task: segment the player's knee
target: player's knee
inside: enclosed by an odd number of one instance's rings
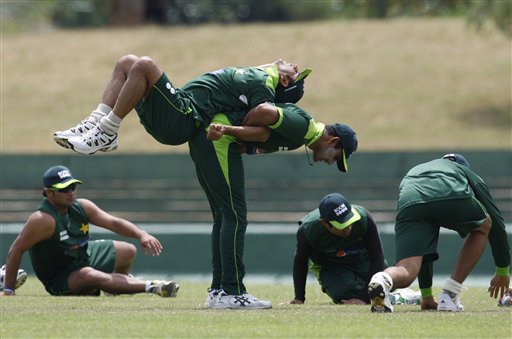
[[[117,71],[121,71],[127,74],[135,63],[139,58],[138,56],[130,54],[124,56],[119,59],[116,65],[116,69]]]
[[[143,57],[138,58],[133,67],[134,68],[142,70],[143,72],[147,72],[156,68],[158,67],[152,58],[147,56],[143,56]]]
[[[98,284],[102,277],[101,273],[95,269],[91,267],[85,267],[81,269],[79,274],[81,282],[87,286],[92,286]]]
[[[486,215],[486,218],[485,218],[483,223],[477,228],[475,230],[483,233],[487,235],[488,235],[492,226],[492,220],[489,215]]]
[[[133,244],[122,241],[114,241],[114,244],[116,256],[116,261],[119,260],[123,262],[123,264],[134,261],[137,253],[137,249],[136,248]]]

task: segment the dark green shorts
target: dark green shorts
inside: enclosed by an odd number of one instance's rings
[[[339,304],[342,300],[359,299],[369,303],[367,288],[368,281],[367,281],[371,262],[369,261],[361,262],[353,267],[348,265],[338,265],[330,267],[322,267],[317,271],[315,273],[319,283],[322,287],[322,291],[328,295],[334,303]]]
[[[456,231],[463,238],[467,236],[472,230],[479,227],[483,222],[486,217],[486,213],[485,209],[474,197],[469,198],[439,201],[414,205],[410,206],[398,211],[395,228],[396,261],[415,256],[424,256],[424,260],[430,261],[434,261],[438,259],[437,247],[440,228],[442,227]]]
[[[141,123],[149,134],[153,136],[159,143],[170,145],[180,145],[190,140],[195,134],[197,130],[197,123],[192,111],[190,99],[186,97],[181,90],[175,88],[164,73],[161,78],[154,84],[148,95],[136,108]]]
[[[116,255],[113,240],[98,240],[89,242],[87,251],[90,257],[89,260],[89,266],[106,273],[111,273],[114,271]],[[63,272],[56,277],[51,283],[45,284],[45,290],[52,295],[70,295],[68,281],[70,274],[82,267],[77,267]]]

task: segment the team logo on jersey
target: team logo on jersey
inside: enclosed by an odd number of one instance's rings
[[[342,257],[352,255],[358,255],[362,254],[366,252],[366,249],[362,248],[358,248],[354,249],[349,249],[345,250],[343,249],[339,250],[336,254],[337,257]]]
[[[335,214],[338,216],[342,215],[344,213],[348,210],[344,203],[341,204],[341,205],[334,209]]]
[[[81,224],[80,230],[83,234],[87,234],[89,231],[89,225],[87,224]]]
[[[65,241],[65,240],[69,239],[69,234],[68,236],[67,230],[64,230],[59,233],[60,239],[60,241]]]
[[[170,93],[174,95],[176,92],[175,88],[168,82],[166,83],[166,87],[170,92]]]
[[[242,95],[239,96],[239,100],[243,102],[244,104],[248,105],[248,100],[246,96],[242,94]]]

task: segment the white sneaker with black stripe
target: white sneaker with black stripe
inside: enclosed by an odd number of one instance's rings
[[[225,291],[221,290],[218,295],[213,304],[210,308],[219,309],[268,309],[272,308],[272,303],[269,301],[258,300],[257,298],[249,294],[233,295],[228,295]]]
[[[94,126],[91,130],[79,136],[72,137],[68,139],[68,143],[71,148],[76,152],[82,154],[93,154],[99,151],[107,152],[112,151],[118,148],[118,135],[117,133],[110,135],[103,131],[98,124]]]
[[[438,299],[438,304],[437,311],[450,312],[460,312],[464,311],[464,307],[458,295],[456,295],[452,298],[447,292],[443,290],[440,295]]]
[[[156,294],[162,297],[167,298],[172,298],[176,297],[180,287],[176,282],[172,281],[166,281],[154,280],[156,281],[151,281],[151,284],[148,289],[147,292]]]
[[[392,287],[392,283],[391,279],[389,275],[383,272],[378,272],[372,276],[368,286],[368,295],[371,302],[371,312],[380,313],[393,313],[393,306],[390,300],[390,291]]]
[[[62,131],[58,131],[54,132],[53,137],[54,141],[61,146],[65,148],[70,148],[68,141],[69,138],[81,136],[82,134],[86,133],[95,127],[98,123],[96,119],[92,117],[88,117],[88,118],[82,121],[75,126],[69,129]]]
[[[206,300],[204,306],[206,308],[213,308],[213,306],[215,303],[221,290],[209,288],[208,291],[209,292]]]

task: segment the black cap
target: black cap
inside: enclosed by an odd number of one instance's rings
[[[301,72],[294,82],[285,87],[279,84],[278,85],[275,91],[275,95],[274,102],[277,103],[297,103],[302,97],[304,93],[304,80],[313,70],[308,68]]]
[[[324,197],[321,201],[319,206],[319,210],[321,218],[327,221],[334,227],[341,230],[349,226],[361,218],[360,214],[353,208],[350,203],[345,197],[340,194],[336,193],[331,193]]]
[[[443,156],[442,159],[447,159],[454,162],[467,167],[469,168],[470,166],[469,162],[461,155],[459,154],[451,153]]]
[[[340,124],[336,123],[336,124],[329,125],[329,134],[334,135],[340,138],[340,145],[342,149],[342,154],[341,158],[337,160],[337,165],[338,169],[342,172],[348,172],[347,159],[357,150],[358,144],[358,140],[356,134],[350,126],[344,124]]]
[[[67,167],[63,166],[53,166],[46,171],[43,176],[43,186],[47,188],[61,189],[65,188],[74,183],[81,183],[81,181],[76,179],[72,176],[71,171]]]

